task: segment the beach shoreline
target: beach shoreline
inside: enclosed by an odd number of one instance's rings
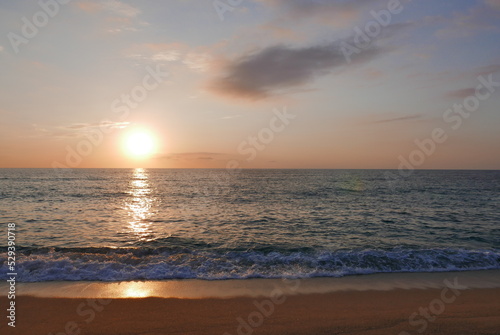
[[[210,280],[191,279],[116,281],[105,282],[101,281],[56,281],[25,283],[16,283],[17,295],[29,296],[43,298],[142,298],[149,297],[190,299],[252,297],[269,297],[274,290],[279,290],[285,295],[310,294],[322,294],[343,291],[388,291],[398,289],[437,289],[446,287],[446,282],[452,282],[456,280],[460,285],[468,289],[485,288],[500,288],[500,270],[482,270],[478,271],[422,272],[390,273],[382,273],[336,277],[323,277],[292,279],[268,279],[264,278],[244,279]],[[0,286],[0,296],[6,296],[8,291],[8,285],[5,281]]]

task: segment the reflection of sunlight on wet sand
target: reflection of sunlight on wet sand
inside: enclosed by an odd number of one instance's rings
[[[138,298],[147,297],[151,295],[152,293],[150,289],[148,287],[147,283],[141,282],[125,282],[120,284],[121,287],[123,285],[121,296],[127,298]]]
[[[371,290],[384,291],[396,289],[434,289],[443,287],[444,279],[452,281],[458,272],[438,272],[434,273],[386,273],[336,278],[313,278],[301,279],[298,287],[298,280],[277,279],[221,280],[210,281],[202,280],[188,280],[141,281],[121,282],[66,282],[56,281],[52,282],[18,283],[20,292],[24,295],[39,297],[82,298],[132,298],[153,297],[195,299],[206,298],[226,298],[246,296],[253,297],[264,297],[274,294],[276,288],[286,288],[297,287],[296,291],[282,291],[297,294],[321,294],[340,291],[366,291]],[[500,287],[500,270],[488,270],[486,271],[471,271],[459,272],[461,284],[471,289],[476,288],[495,288]],[[9,284],[0,282],[0,296],[7,296]]]
[[[153,233],[151,229],[151,222],[147,221],[152,215],[151,208],[154,200],[151,196],[151,191],[148,180],[148,174],[143,168],[138,168],[134,170],[132,179],[129,185],[129,192],[133,199],[127,201],[126,205],[131,219],[128,226],[131,233],[138,237],[139,240],[144,241],[148,241],[152,240],[151,235]]]

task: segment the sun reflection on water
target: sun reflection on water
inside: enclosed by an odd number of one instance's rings
[[[150,186],[148,172],[142,168],[138,168],[133,171],[133,175],[129,184],[129,193],[132,197],[127,200],[126,205],[130,219],[128,226],[128,230],[133,234],[141,241],[149,241],[153,239],[153,235],[152,224],[150,220],[154,213],[153,213],[152,208],[155,200],[151,193],[152,191]]]

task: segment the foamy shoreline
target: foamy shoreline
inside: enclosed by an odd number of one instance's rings
[[[310,294],[320,294],[344,291],[388,291],[398,289],[437,289],[446,287],[448,283],[456,283],[465,289],[490,288],[500,288],[500,270],[423,273],[388,273],[365,275],[349,276],[337,278],[275,279],[259,279],[215,280],[211,281],[191,279],[183,280],[103,282],[91,281],[60,281],[29,283],[17,283],[17,294],[21,296],[28,296],[50,298],[141,298],[146,297],[198,299],[205,298],[258,297],[268,297],[278,290],[285,295]],[[0,294],[4,297],[9,289],[7,283],[0,283]]]

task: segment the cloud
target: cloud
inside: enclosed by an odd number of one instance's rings
[[[496,73],[500,72],[500,64],[490,64],[492,65],[478,67],[459,76],[451,78],[450,81],[452,80],[455,82],[462,80],[470,79],[474,78],[475,81],[477,81],[478,77],[487,77]],[[471,96],[478,96],[477,86],[448,91],[444,96],[448,98],[459,99],[464,99]]]
[[[118,16],[127,17],[131,18],[137,16],[142,12],[140,10],[134,7],[124,3],[117,0],[108,0],[106,1],[95,2],[89,1],[84,1],[77,3],[78,7],[83,10],[91,13],[101,11],[105,11]]]
[[[484,66],[477,68],[475,72],[475,76],[479,76],[483,75],[483,76],[500,72],[500,64],[493,64],[485,66]]]
[[[126,50],[124,56],[128,58],[133,59],[140,61],[153,62],[171,62],[180,60],[185,52],[187,46],[180,43],[148,43],[144,44],[137,44],[133,45]]]
[[[370,79],[378,79],[385,75],[384,74],[383,72],[377,69],[370,68],[370,69],[365,70],[363,74],[365,78]]]
[[[106,0],[108,1],[94,2],[90,1],[86,1],[78,2],[77,5],[81,10],[88,12],[93,13],[101,11],[105,11],[118,16],[131,18],[135,17],[141,13],[139,9],[119,1],[115,0]]]
[[[303,32],[297,31],[290,28],[281,26],[279,22],[269,22],[259,26],[265,36],[270,36],[280,40],[289,40],[294,41],[303,40],[305,36]]]
[[[225,116],[220,118],[220,119],[225,120],[233,119],[242,117],[242,115],[228,115],[230,116]]]
[[[86,12],[93,13],[100,11],[102,8],[102,6],[98,3],[87,1],[81,1],[76,4],[77,6],[77,7]]]
[[[156,44],[146,44],[136,45],[127,51],[126,57],[140,61],[151,62],[174,62],[178,61],[194,72],[205,72],[210,69],[214,59],[207,50],[190,50],[189,46],[179,43],[172,43],[168,44],[162,43]]]
[[[117,0],[107,0],[105,1],[85,1],[77,3],[78,8],[89,13],[97,13],[102,12],[106,14],[106,23],[108,27],[105,31],[109,33],[120,33],[124,31],[138,31],[141,26],[149,25],[148,23],[143,21],[138,20],[137,16],[141,14],[141,10],[137,8]]]
[[[41,126],[36,124],[32,124],[37,134],[35,137],[42,137],[58,139],[63,138],[76,138],[85,136],[85,135],[96,131],[99,129],[122,129],[127,127],[130,123],[128,122],[122,122],[104,121],[100,123],[74,123],[69,125],[59,126]]]
[[[471,96],[475,95],[476,91],[476,89],[474,88],[466,88],[464,89],[460,89],[451,91],[446,94],[447,97],[453,98],[464,99],[470,96]]]
[[[346,26],[359,19],[368,8],[373,10],[378,3],[382,3],[382,0],[352,0],[348,1],[342,0],[259,0],[260,2],[275,8],[279,10],[280,16],[294,21],[308,19],[312,19],[317,20],[325,24],[337,26]]]
[[[451,17],[447,18],[440,17],[440,19],[446,26],[436,32],[436,36],[442,38],[457,38],[473,36],[479,33],[486,32],[499,32],[500,30],[498,23],[500,19],[500,6],[498,0],[487,0],[486,5],[480,5],[470,8],[464,12],[454,12]]]
[[[156,61],[161,61],[159,62],[165,61],[169,61],[167,62],[174,61],[179,60],[179,59],[181,55],[179,51],[175,50],[166,50],[168,51],[164,51],[156,53],[151,56],[151,60]]]
[[[67,126],[63,126],[59,128],[66,129],[70,129],[84,131],[97,128],[100,128],[119,129],[125,128],[131,123],[127,122],[120,122],[104,121],[100,123],[75,123]]]
[[[134,17],[141,13],[142,12],[138,9],[122,2],[115,0],[110,0],[103,2],[102,5],[105,9],[118,15],[128,17]]]
[[[294,48],[282,45],[271,46],[228,62],[223,66],[222,71],[225,75],[211,81],[208,85],[209,90],[228,96],[253,100],[265,98],[280,93],[287,89],[299,87],[313,80],[317,77],[329,74],[335,68],[348,65],[339,41],[330,44],[298,48]],[[382,49],[374,45],[353,56],[352,64],[371,60],[381,53]]]
[[[500,10],[500,0],[485,0],[485,3],[489,6],[495,9]]]
[[[405,121],[419,119],[423,116],[420,114],[414,114],[412,115],[391,118],[380,120],[369,122],[372,124],[388,123],[395,122]]]
[[[136,45],[134,47],[142,50],[146,50],[152,52],[162,52],[166,50],[173,50],[177,51],[181,50],[185,50],[189,47],[187,45],[179,42],[176,42],[172,43],[148,43]]]
[[[209,152],[188,152],[184,153],[176,153],[166,154],[160,155],[156,157],[157,159],[166,160],[191,160],[189,161],[196,160],[214,160],[218,158],[226,157],[227,155],[228,154]]]
[[[203,72],[207,71],[210,67],[210,64],[212,60],[212,57],[207,53],[188,53],[185,57],[183,61],[183,62],[187,67],[196,72]]]
[[[1,53],[4,49],[4,47],[0,45],[0,51]]]
[[[436,72],[435,71],[429,72],[417,72],[407,75],[408,78],[415,82],[419,82],[423,83],[418,88],[445,87],[453,85],[459,82],[474,82],[477,86],[478,77],[483,76],[488,76],[500,72],[500,63],[493,63],[495,64],[486,65],[470,68],[465,68],[460,71],[456,70],[452,71],[448,70]],[[459,90],[446,91],[441,97],[450,98],[455,98],[453,99],[464,97],[464,88]]]

